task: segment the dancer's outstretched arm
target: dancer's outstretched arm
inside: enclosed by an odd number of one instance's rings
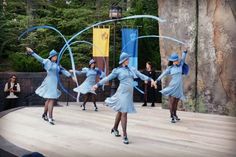
[[[106,76],[104,72],[98,68],[95,68],[96,72],[97,70],[97,74],[101,80],[103,78]]]
[[[95,85],[93,86],[93,90],[95,90],[100,86],[101,86],[107,82],[117,77],[118,75],[116,67],[115,70],[114,68],[111,74],[110,74],[106,77],[105,77],[101,80]]]
[[[170,73],[170,67],[169,67],[156,79],[155,83],[160,82],[158,81],[162,81],[160,80],[167,75],[171,74]]]
[[[86,74],[89,69],[90,68],[82,68],[82,70],[75,70],[75,74],[77,75]],[[69,72],[73,73],[73,70],[69,70]]]
[[[187,50],[185,50],[182,52],[182,57],[181,62],[182,66],[185,62],[187,54]]]
[[[182,53],[182,55],[181,62],[182,60],[181,64],[184,64],[185,62],[188,50],[188,47],[185,47]]]
[[[99,86],[101,86],[111,80],[117,77],[118,76],[117,69],[113,69],[112,73],[110,74],[106,77],[101,80],[96,84]]]
[[[156,85],[153,79],[143,74],[135,68],[132,68],[132,69],[136,76],[138,76],[141,80],[146,81],[151,81],[151,84],[155,86],[156,86]]]
[[[64,68],[62,67],[60,67],[60,72],[67,77],[72,77],[72,74]]]
[[[141,79],[141,80],[145,81],[149,81],[153,80],[149,77],[143,74],[135,68],[130,68],[135,74],[135,75]]]
[[[26,50],[28,54],[32,56],[41,63],[44,64],[44,60],[46,60],[34,52],[31,48],[27,47],[26,46]]]

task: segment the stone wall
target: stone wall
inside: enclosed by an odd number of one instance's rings
[[[184,78],[184,83],[187,100],[184,105],[181,106],[182,110],[195,110],[195,100],[196,90],[195,86],[196,76],[195,78],[196,70],[196,60],[195,51],[196,29],[197,29],[196,24],[196,10],[195,12],[196,5],[196,1],[183,1],[167,0],[169,1],[163,0],[159,0],[158,3],[159,9],[158,7],[160,17],[166,20],[166,22],[159,24],[159,35],[169,36],[180,40],[186,42],[190,43],[190,50],[187,56],[186,62],[188,63],[191,68],[190,75]],[[166,60],[171,53],[176,52],[181,56],[181,53],[183,49],[182,45],[176,42],[160,38],[160,50],[162,61],[162,69],[166,69],[168,60]],[[169,81],[167,78],[163,82],[163,86],[167,85]],[[167,108],[166,100],[164,99],[163,108]]]
[[[191,69],[190,75],[185,78],[184,83],[185,93],[187,96],[187,101],[183,103],[182,109],[192,111],[222,114],[236,116],[236,69],[235,71],[236,63],[236,53],[235,49],[236,39],[236,1],[232,0],[191,0],[193,1],[185,0],[158,0],[158,4],[159,16],[167,20],[167,22],[159,25],[160,34],[174,37],[185,42],[189,43],[190,49],[187,58],[187,63],[190,65]],[[166,69],[166,62],[164,59],[174,51],[177,51],[180,55],[181,45],[165,40],[160,40],[161,55],[163,59],[163,69]],[[168,80],[163,82],[165,85]]]
[[[197,80],[199,85],[198,87],[199,101],[199,106],[203,106],[200,104],[206,104],[204,109],[208,112],[217,112],[223,114],[236,115],[236,69],[235,71],[236,64],[235,59],[236,61],[236,23],[235,19],[236,11],[236,1],[232,0],[213,0],[209,1],[203,0],[199,0],[199,20],[198,31],[199,29],[198,38],[198,75]]]

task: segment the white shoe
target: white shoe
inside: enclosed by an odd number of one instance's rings
[[[55,125],[53,121],[53,119],[49,118],[48,122],[52,125]]]

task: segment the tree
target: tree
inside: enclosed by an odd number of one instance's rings
[[[147,14],[156,15],[157,11],[156,0],[131,0],[127,1],[95,0],[42,0],[35,1],[27,0],[21,1],[15,0],[7,1],[9,0],[4,0],[3,10],[0,15],[0,41],[1,45],[0,50],[0,62],[7,65],[11,70],[20,71],[41,71],[43,70],[42,66],[30,57],[27,58],[24,53],[25,51],[25,46],[30,46],[43,57],[47,57],[51,49],[54,49],[58,51],[63,47],[64,43],[63,39],[56,33],[51,30],[41,29],[30,33],[19,41],[18,39],[19,35],[29,27],[43,25],[49,25],[55,27],[62,32],[68,40],[77,32],[94,23],[108,19],[108,10],[113,2],[118,2],[118,5],[127,6],[131,8],[124,12],[124,16],[139,14]],[[158,40],[154,42],[147,39],[139,40],[139,58],[144,58],[145,60],[139,60],[140,68],[143,68],[146,60],[149,60],[159,65]],[[141,20],[135,20],[120,22],[118,22],[117,30],[117,52],[121,51],[121,33],[119,33],[119,29],[124,25],[128,25],[134,27],[138,25],[142,26],[140,30],[140,35],[157,33],[158,27],[156,22],[143,19]],[[76,64],[81,67],[87,65],[88,60],[92,57],[92,50],[91,46],[82,44],[83,45],[73,45],[72,47]],[[74,40],[86,40],[92,42],[92,30],[88,30]],[[71,65],[68,53],[66,51],[60,63],[67,68],[71,68]],[[113,48],[111,44],[110,51],[112,56]],[[0,71],[6,70],[2,68],[0,63]],[[113,37],[113,33],[111,33],[111,40]],[[148,52],[149,57],[145,57]]]

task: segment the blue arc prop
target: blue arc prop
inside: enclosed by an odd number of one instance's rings
[[[147,35],[145,36],[140,36],[136,38],[131,40],[123,47],[121,52],[123,52],[124,49],[130,44],[134,41],[139,39],[148,38],[160,38],[167,39],[172,41],[177,42],[184,45],[188,44],[174,38],[168,36],[164,36],[152,35]]]
[[[94,24],[82,30],[71,37],[68,41],[69,44],[72,40],[73,40],[78,36],[84,32],[90,29],[91,28],[98,26],[102,24],[118,21],[120,21],[132,19],[145,18],[149,18],[157,21],[162,23],[163,22],[167,21],[156,16],[150,15],[133,15],[135,16],[130,16],[119,19],[115,19],[102,21]],[[65,44],[61,50],[60,49],[59,58],[59,62],[60,60],[60,59],[63,55],[68,44]]]
[[[57,32],[62,37],[65,42],[65,44],[61,50],[60,51],[58,57],[59,58],[57,62],[58,66],[60,62],[60,60],[62,56],[65,51],[64,50],[67,46],[69,51],[72,66],[73,72],[74,77],[75,75],[75,66],[74,61],[73,54],[70,47],[69,43],[78,36],[87,30],[93,27],[103,24],[111,22],[126,20],[132,19],[143,18],[148,18],[153,19],[159,22],[165,22],[165,20],[155,16],[149,15],[135,15],[133,16],[125,17],[120,19],[104,20],[106,21],[99,22],[92,25],[77,33],[71,38],[67,41],[65,37],[64,37],[60,31],[55,28],[51,26],[37,26],[30,28],[21,34],[19,38],[18,38],[19,40],[26,34],[37,29],[51,29]],[[60,81],[60,79],[57,80],[59,80],[59,84],[60,86],[63,90],[65,92],[71,96],[76,99],[76,98],[67,91],[63,86]],[[77,86],[78,86],[78,84],[77,77],[76,79],[75,77]]]
[[[40,29],[49,29],[53,30],[59,34],[63,39],[65,41],[65,45],[67,45],[69,51],[72,67],[72,68],[74,72],[74,77],[75,75],[75,66],[74,61],[73,54],[71,50],[70,46],[67,41],[66,39],[61,32],[57,29],[51,26],[34,26],[36,27],[32,27],[28,29],[19,36],[18,40],[19,40],[25,35],[35,30]],[[60,80],[59,73],[59,71],[57,72],[58,82],[63,91],[68,94],[75,99],[76,99],[73,95],[68,92],[69,91],[65,89]],[[58,66],[60,62],[60,59],[58,59],[57,64]],[[78,82],[76,77],[75,80],[76,78],[76,83],[78,87]]]
[[[115,19],[107,20],[99,22],[87,27],[87,28],[84,29],[72,36],[68,41],[68,43],[69,43],[78,36],[87,30],[89,30],[89,29],[100,25],[103,24],[112,22],[119,21],[134,19],[143,18],[149,18],[157,21],[162,23],[163,22],[167,21],[156,16],[148,15],[133,15],[135,16],[130,16],[119,19]],[[67,45],[64,45],[59,54],[59,58],[60,57],[64,54],[62,53],[64,49],[65,49]]]
[[[133,87],[142,94],[145,94],[143,91],[136,86]]]
[[[129,41],[128,42],[124,47],[123,47],[121,52],[123,52],[124,49],[130,44],[134,41],[139,40],[137,39],[150,38],[162,38],[174,41],[184,45],[188,44],[181,41],[171,37],[165,36],[151,35],[147,35],[145,36],[140,36],[136,38]],[[134,88],[141,93],[144,94],[144,92],[136,86],[138,85],[136,84],[134,84]]]
[[[85,43],[95,47],[96,49],[102,52],[102,50],[97,46],[90,42],[83,40],[81,41],[76,41],[69,44],[70,46],[75,44],[78,43]],[[104,65],[105,63],[105,69],[106,67],[106,63],[104,58],[103,56]],[[67,49],[67,48],[63,50],[62,53],[64,53]],[[63,56],[59,56],[61,57]],[[60,59],[61,59],[62,58],[60,58]]]

